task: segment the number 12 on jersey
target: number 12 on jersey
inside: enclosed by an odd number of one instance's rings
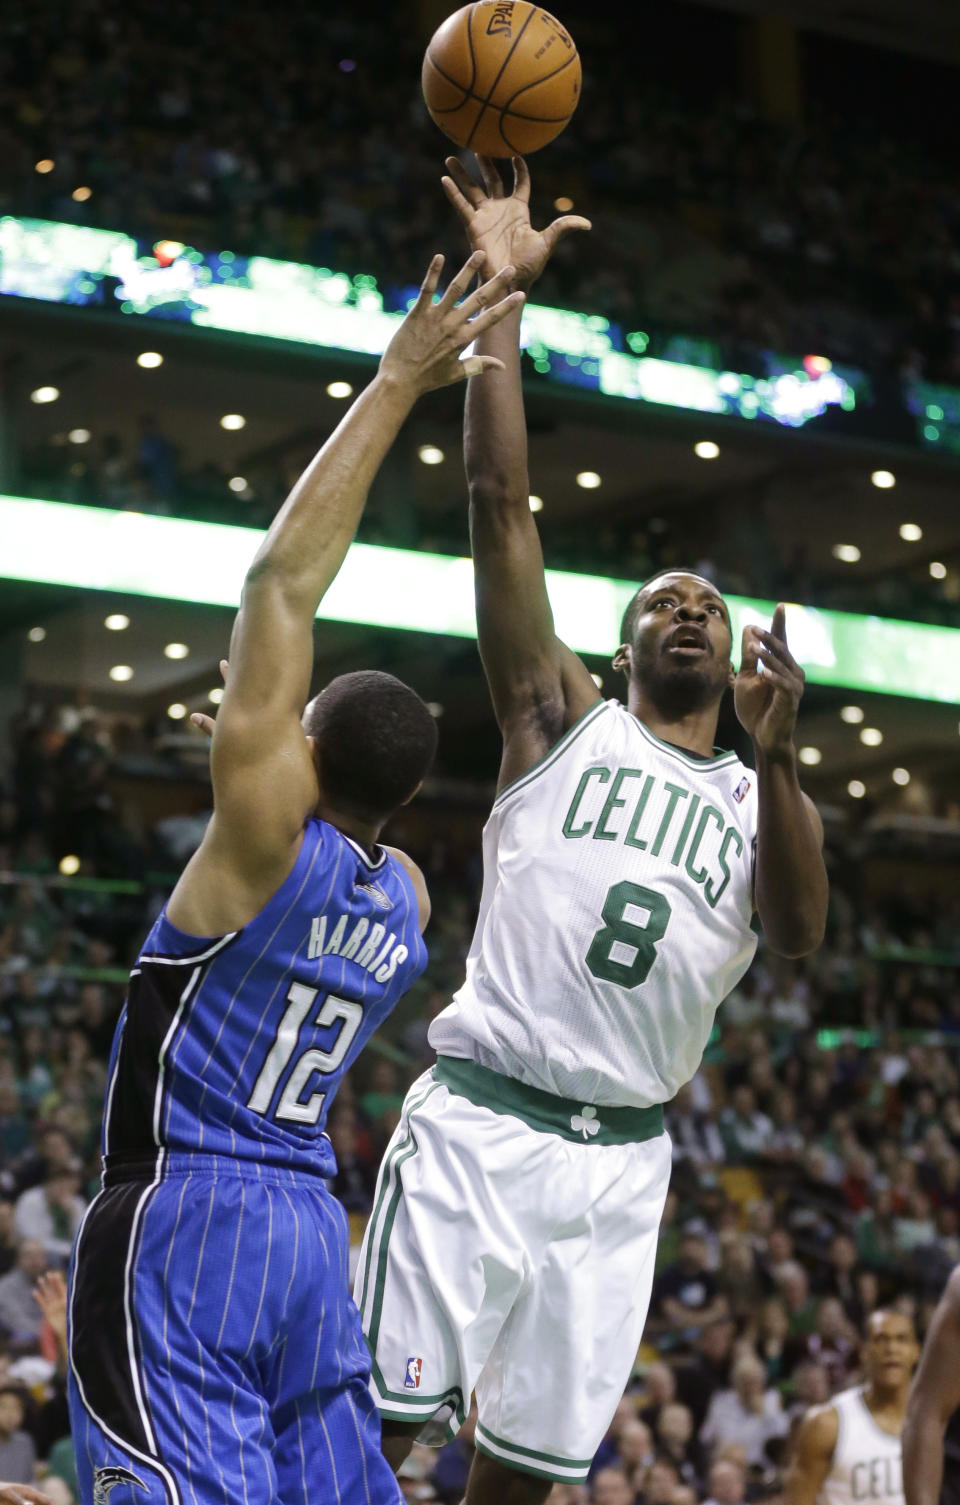
[[[362,1021],[362,1004],[328,994],[312,1023],[316,1027],[329,1026],[341,1019],[342,1026],[330,1051],[325,1051],[314,1047],[306,1049],[300,1056],[290,1075],[273,1116],[277,1119],[311,1125],[317,1123],[326,1094],[316,1091],[304,1103],[300,1096],[312,1074],[331,1074],[341,1065]],[[247,1105],[253,1111],[263,1115],[268,1112],[277,1086],[297,1047],[301,1029],[320,990],[295,981],[287,993],[287,1007]]]
[[[654,963],[657,943],[663,938],[671,915],[670,904],[662,894],[624,879],[612,885],[608,891],[601,912],[604,925],[594,936],[585,958],[587,969],[599,979],[632,989],[645,981]],[[647,911],[646,921],[626,917],[629,909]]]

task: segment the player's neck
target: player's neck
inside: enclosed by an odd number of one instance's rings
[[[718,715],[717,705],[673,712],[656,705],[636,682],[631,682],[628,693],[628,709],[659,739],[704,757],[713,757]]]
[[[879,1387],[875,1382],[869,1382],[864,1386],[863,1399],[869,1411],[876,1417],[883,1415],[892,1418],[905,1416],[909,1391],[909,1381],[903,1385],[890,1388]]]
[[[341,811],[321,800],[315,808],[316,816],[333,826],[362,847],[369,857],[373,857],[382,827],[381,824],[365,821]]]

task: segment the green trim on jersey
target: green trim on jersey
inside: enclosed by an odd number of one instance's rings
[[[476,1432],[475,1444],[478,1450],[490,1457],[522,1472],[556,1482],[576,1483],[585,1482],[593,1459],[573,1460],[524,1447],[499,1438],[478,1421]]]
[[[593,1105],[569,1099],[532,1087],[464,1058],[440,1055],[433,1071],[435,1082],[475,1104],[495,1112],[518,1117],[535,1131],[552,1133],[576,1144],[610,1145],[642,1142],[663,1134],[663,1107],[659,1104],[644,1108]]]
[[[546,771],[599,713],[607,708],[608,702],[600,699],[585,711],[542,758],[498,792],[493,804],[493,808],[497,807],[505,797],[513,794]]]
[[[732,751],[721,751],[711,758],[701,758],[688,755],[674,745],[658,737],[636,716],[630,712],[632,718],[643,735],[659,749],[677,759],[683,766],[694,771],[713,770],[739,762],[737,754]]]

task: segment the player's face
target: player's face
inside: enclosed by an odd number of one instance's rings
[[[864,1369],[869,1379],[886,1387],[893,1388],[907,1383],[918,1358],[918,1348],[912,1322],[906,1316],[891,1312],[880,1312],[871,1318],[863,1349]]]
[[[692,707],[718,700],[731,680],[731,629],[726,605],[715,587],[697,576],[679,573],[662,575],[645,589],[636,617],[631,652],[631,674],[658,699],[688,702]]]

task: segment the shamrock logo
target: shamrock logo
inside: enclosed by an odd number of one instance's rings
[[[596,1120],[597,1112],[595,1107],[589,1105],[582,1107],[580,1114],[571,1116],[571,1127],[573,1131],[582,1133],[584,1140],[599,1133],[600,1125]]]

